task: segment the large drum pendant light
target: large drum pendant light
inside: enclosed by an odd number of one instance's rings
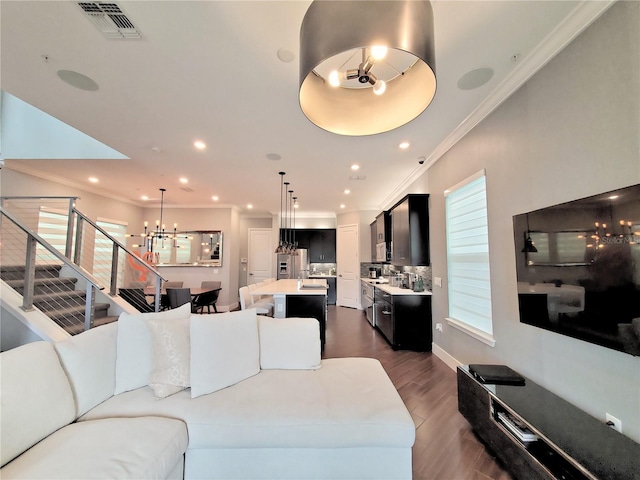
[[[300,38],[300,85],[299,100],[303,112],[314,124],[333,133],[352,136],[370,135],[390,131],[407,123],[422,113],[432,101],[436,88],[432,9],[429,1],[405,0],[378,1],[358,0],[315,0],[310,6],[302,22]],[[378,56],[377,50],[386,51],[386,56]]]

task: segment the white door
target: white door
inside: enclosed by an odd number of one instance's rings
[[[358,225],[344,225],[337,228],[337,259],[337,298],[336,305],[355,308],[360,308],[360,279],[359,242]]]
[[[274,277],[272,269],[274,253],[275,248],[272,243],[272,230],[264,228],[249,228],[249,235],[247,284],[257,283],[269,278]]]

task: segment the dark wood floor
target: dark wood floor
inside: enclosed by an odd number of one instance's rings
[[[472,431],[469,425],[457,410],[457,389],[455,372],[433,354],[404,351],[393,351],[383,337],[367,323],[362,311],[341,307],[330,306],[327,321],[327,336],[323,357],[370,357],[379,359],[402,397],[414,420],[416,427],[416,440],[413,450],[413,480],[464,480],[469,479],[486,480],[490,479],[511,480],[510,476],[487,451]]]

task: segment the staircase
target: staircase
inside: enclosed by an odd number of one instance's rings
[[[35,270],[33,301],[33,306],[40,310],[71,335],[81,333],[85,328],[86,291],[75,290],[78,278],[59,277],[63,265],[36,265]],[[0,267],[0,279],[19,293],[24,296],[25,274],[25,266],[21,265],[5,266]],[[117,316],[108,316],[109,303],[94,303],[91,327],[103,325],[117,320]]]

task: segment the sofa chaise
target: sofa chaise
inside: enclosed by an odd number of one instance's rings
[[[278,319],[257,316],[254,310],[211,315],[192,315],[188,306],[160,313],[122,314],[117,323],[98,327],[59,343],[35,342],[1,353],[1,461],[0,478],[241,479],[410,479],[412,475],[411,449],[415,438],[414,422],[379,361],[370,358],[345,358],[321,360],[318,321],[304,318]]]

